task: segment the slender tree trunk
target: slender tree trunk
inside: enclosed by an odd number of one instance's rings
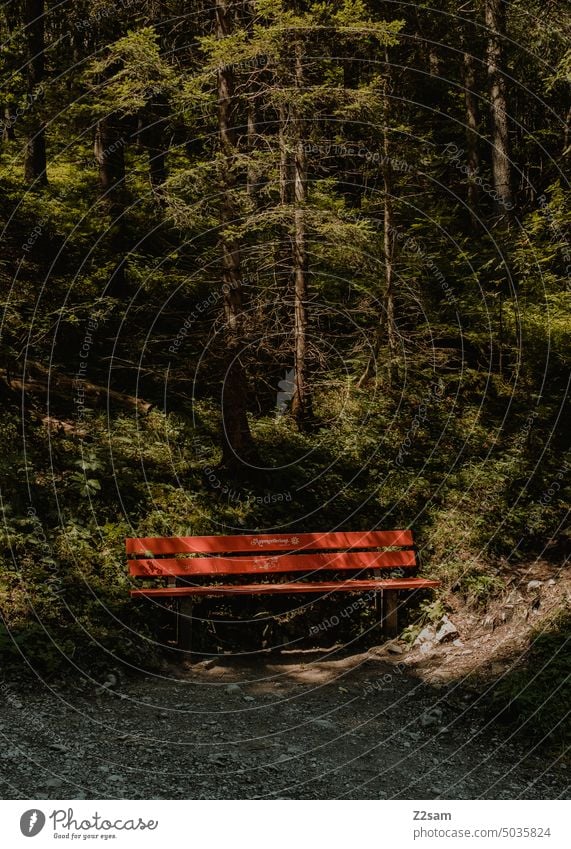
[[[571,136],[571,107],[569,107],[566,117],[565,123],[564,136],[563,148],[562,155],[565,156],[569,155],[571,148],[570,144]]]
[[[383,132],[383,203],[384,207],[383,230],[383,247],[385,274],[384,304],[379,319],[375,341],[366,369],[358,383],[359,388],[372,377],[375,371],[384,335],[387,345],[387,369],[389,386],[398,379],[398,334],[395,321],[394,284],[394,271],[396,236],[394,218],[393,196],[394,192],[394,178],[391,160],[391,149],[389,140],[388,125],[390,113],[387,99],[385,107],[385,114]],[[389,66],[387,53],[386,58],[387,70]]]
[[[146,150],[148,158],[149,178],[152,189],[156,191],[163,185],[167,177],[166,152],[167,143],[165,138],[164,125],[164,115],[166,111],[166,104],[155,104],[153,108],[144,111],[140,118],[139,128],[137,134],[138,141]]]
[[[384,199],[384,218],[383,233],[385,272],[385,304],[389,382],[391,386],[398,378],[397,345],[397,332],[395,322],[394,293],[394,254],[395,238],[393,200],[394,185],[387,126],[385,122],[383,133],[383,150],[384,154],[383,177]]]
[[[485,0],[485,22],[488,29],[487,66],[489,87],[492,140],[492,167],[494,187],[497,196],[496,205],[498,214],[509,216],[513,206],[512,184],[506,88],[505,79],[501,71],[502,55],[502,40],[505,36],[505,12],[503,0]]]
[[[362,170],[359,166],[355,167],[355,162],[348,159],[347,166],[344,170],[343,181],[341,185],[346,204],[352,209],[361,209],[364,186]],[[361,67],[361,62],[351,58],[343,59],[343,88],[353,92],[359,88]],[[354,122],[348,121],[344,129],[345,137],[362,143],[358,128],[356,131]]]
[[[234,237],[228,235],[227,228],[232,225],[235,215],[232,193],[235,182],[234,172],[236,151],[236,137],[234,123],[234,73],[229,65],[218,70],[218,124],[220,144],[225,160],[223,177],[224,187],[221,211],[221,240],[224,305],[226,324],[227,367],[222,390],[223,463],[226,468],[234,470],[240,469],[255,457],[255,450],[246,414],[247,382],[241,358],[243,294],[240,245]],[[216,30],[218,38],[223,38],[232,31],[234,12],[230,0],[216,0]]]
[[[24,170],[27,183],[35,183],[41,185],[47,185],[47,171],[45,129],[44,124],[38,113],[38,107],[42,97],[41,89],[45,76],[44,0],[25,0],[25,15],[28,61],[27,69],[28,79],[28,95],[30,99],[29,113],[27,117],[27,138]]]
[[[99,171],[99,183],[101,192],[105,197],[114,212],[120,214],[123,210],[123,201],[125,174],[125,161],[124,154],[125,140],[112,115],[98,121],[95,131],[94,146],[94,155]]]
[[[292,123],[295,142],[294,175],[294,225],[293,248],[294,286],[294,386],[292,402],[292,412],[299,428],[303,429],[309,422],[312,416],[312,401],[308,381],[307,311],[308,295],[308,267],[306,237],[307,163],[304,141],[303,122],[297,103]],[[298,44],[296,56],[295,83],[300,94],[303,90],[304,81],[302,47]]]
[[[94,156],[98,166],[100,191],[113,221],[109,237],[111,251],[118,260],[108,284],[107,293],[113,297],[121,298],[126,295],[126,285],[124,261],[125,245],[124,229],[125,193],[125,160],[124,153],[125,141],[115,117],[111,115],[99,120],[95,128],[94,147]]]
[[[281,204],[285,206],[293,202],[294,169],[292,163],[292,157],[289,149],[286,129],[289,122],[289,114],[285,106],[281,105],[279,111],[279,134],[280,156],[280,198]]]
[[[466,144],[467,148],[468,185],[467,190],[467,202],[471,212],[472,227],[477,226],[478,187],[475,178],[480,168],[478,138],[479,119],[477,98],[475,93],[476,79],[476,69],[474,57],[468,49],[464,53],[463,62],[464,80]]]
[[[4,116],[4,120],[2,126],[2,141],[11,141],[15,139],[15,133],[10,110],[8,106],[4,106],[1,111]]]

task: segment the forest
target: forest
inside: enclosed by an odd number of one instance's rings
[[[163,609],[130,597],[124,539],[142,537],[413,528],[424,576],[441,580],[440,590],[409,599],[402,638],[410,641],[445,614],[485,616],[533,579],[562,587],[549,615],[531,627],[527,649],[489,697],[518,720],[533,715],[534,730],[561,739],[569,701],[568,489],[569,448],[566,406],[570,353],[571,210],[568,167],[571,155],[571,9],[564,0],[328,0],[5,0],[0,18],[0,408],[1,458],[0,656],[8,673],[54,675],[162,668],[169,638]],[[332,598],[276,607],[271,639],[298,646],[367,640],[372,620],[365,604],[332,634],[315,626],[345,603]],[[225,626],[211,628],[207,604],[197,639],[203,651],[256,651],[270,639],[255,619],[271,602],[240,599]]]

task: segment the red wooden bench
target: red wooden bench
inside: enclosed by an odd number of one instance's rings
[[[405,575],[419,565],[411,530],[342,532],[155,538],[132,538],[125,540],[130,574],[135,579],[162,579],[163,586],[140,586],[131,590],[131,596],[155,598],[170,597],[191,601],[195,597],[302,593],[324,595],[342,592],[361,593],[371,591],[379,593],[382,604],[378,606],[384,628],[391,636],[397,632],[397,599],[399,590],[412,590],[438,587],[440,581]],[[190,648],[191,608],[188,603],[179,605],[179,646]],[[345,573],[348,577],[338,577],[337,573]]]

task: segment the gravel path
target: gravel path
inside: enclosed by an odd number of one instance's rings
[[[557,798],[566,795],[567,771],[563,763],[491,726],[475,702],[476,697],[449,685],[436,687],[422,680],[399,658],[368,653],[350,656],[295,655],[244,661],[228,658],[165,670],[164,675],[116,682],[112,689],[95,689],[85,681],[55,687],[2,684],[3,707],[0,728],[4,738],[0,753],[1,790],[3,798],[177,798],[200,799],[241,798],[365,799],[378,798],[426,799],[519,798]]]

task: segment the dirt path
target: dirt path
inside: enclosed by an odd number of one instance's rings
[[[392,654],[386,649],[350,655],[308,653],[245,661],[223,658],[131,682],[118,681],[115,690],[96,694],[93,689],[2,686],[5,706],[0,724],[4,738],[0,753],[3,798],[320,798],[555,798],[566,795],[568,780],[564,765],[509,739],[509,734],[489,725],[474,696],[448,681],[436,686],[422,679],[415,656]]]

